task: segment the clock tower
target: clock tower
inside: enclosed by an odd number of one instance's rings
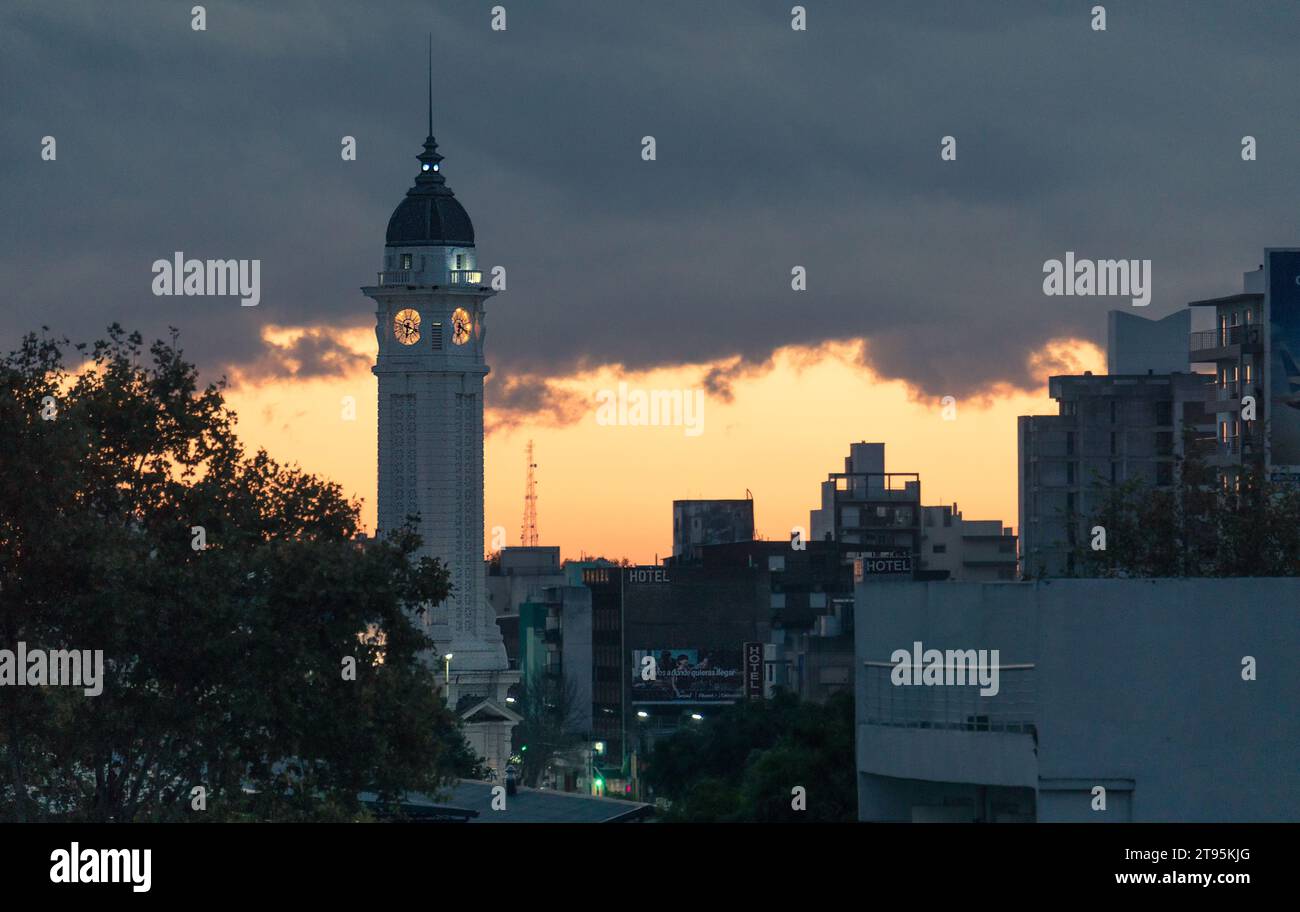
[[[376,305],[378,408],[378,535],[385,535],[411,518],[423,542],[419,554],[439,559],[450,570],[451,597],[423,614],[424,629],[437,645],[428,660],[435,665],[449,705],[461,716],[470,745],[500,774],[509,761],[511,729],[521,719],[506,703],[507,689],[519,679],[518,671],[510,671],[500,630],[487,600],[484,555],[484,379],[489,370],[484,357],[486,303],[494,293],[478,266],[472,222],[446,182],[432,129],[431,96],[429,134],[418,157],[420,172],[388,222],[382,269],[375,284],[361,289]]]

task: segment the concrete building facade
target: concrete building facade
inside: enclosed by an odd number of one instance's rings
[[[1293,821],[1300,819],[1300,765],[1295,762],[1300,720],[1293,707],[1300,688],[1300,632],[1293,607],[1300,602],[1300,579],[1052,580],[1014,583],[912,583],[858,587],[856,711],[860,821],[1222,822]],[[895,651],[915,652],[917,642],[926,650],[981,650],[1000,669],[997,693],[982,695],[979,684],[894,684]]]
[[[922,508],[923,520],[919,569],[933,573],[946,573],[948,579],[960,581],[982,581],[1015,580],[1018,575],[1017,537],[1012,528],[997,520],[966,520],[955,503],[950,506],[927,506]]]
[[[673,500],[673,557],[690,559],[698,556],[699,550],[702,546],[752,541],[754,537],[753,499]]]
[[[1129,311],[1115,310],[1108,311],[1107,336],[1107,373],[1113,375],[1154,373],[1159,374],[1188,372],[1188,341],[1192,327],[1190,310],[1183,308],[1160,319],[1149,319]]]
[[[1085,375],[1049,377],[1049,393],[1058,403],[1059,415],[1018,417],[1019,532],[1022,575],[1031,578],[1073,575],[1079,542],[1086,542],[1090,521],[1104,502],[1108,486],[1136,479],[1156,487],[1171,487],[1175,482],[1177,461],[1188,445],[1211,433],[1206,414],[1211,378],[1202,374]]]
[[[858,442],[851,445],[849,455],[845,459],[843,472],[831,473],[821,487],[821,506],[810,512],[810,541],[833,541],[846,547],[849,558],[901,557],[909,566],[919,553],[921,536],[921,495],[919,475],[915,473],[889,473],[885,471],[885,443]]]

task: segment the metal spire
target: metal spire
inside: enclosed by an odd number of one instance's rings
[[[430,31],[429,36],[428,59],[428,136],[432,136],[432,36]]]

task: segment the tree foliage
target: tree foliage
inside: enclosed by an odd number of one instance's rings
[[[779,692],[772,699],[742,701],[706,718],[703,722],[656,741],[644,773],[657,798],[669,799],[669,821],[709,822],[856,821],[857,810],[853,726],[853,700],[850,694],[837,694],[824,704],[805,703],[789,693]],[[796,786],[806,790],[806,810],[794,810],[792,791]]]
[[[420,542],[408,527],[379,542],[358,540],[358,505],[339,486],[241,447],[219,383],[199,388],[196,370],[173,343],[156,342],[145,353],[140,336],[113,325],[104,340],[77,348],[70,368],[68,342],[30,334],[0,365],[0,648],[104,650],[104,691],[93,697],[74,687],[0,687],[0,819],[352,819],[362,815],[356,794],[365,788],[391,799],[406,790],[434,791],[475,762],[420,655],[431,644],[410,617],[448,593],[448,573],[435,561],[411,559]],[[195,787],[206,789],[206,814],[191,807]],[[344,679],[344,662],[355,658],[355,680]]]
[[[521,682],[516,707],[522,718],[514,730],[514,743],[527,750],[519,750],[523,783],[531,787],[537,788],[551,763],[560,753],[585,743],[587,733],[578,730],[578,703],[576,686],[570,679],[544,673],[534,673]]]
[[[1132,577],[1272,577],[1300,575],[1300,486],[1271,481],[1258,464],[1247,466],[1227,484],[1190,449],[1190,455],[1180,462],[1173,487],[1156,487],[1139,480],[1115,485],[1097,485],[1101,506],[1089,520],[1088,529],[1105,529],[1105,549],[1094,549],[1092,534],[1080,544],[1077,560],[1083,576]]]

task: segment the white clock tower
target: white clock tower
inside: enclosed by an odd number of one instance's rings
[[[509,761],[511,729],[521,719],[506,703],[507,690],[520,679],[509,667],[501,633],[487,600],[484,557],[484,379],[489,371],[484,356],[486,302],[494,293],[477,266],[473,223],[446,183],[432,130],[430,97],[430,129],[419,158],[421,171],[388,222],[383,266],[376,285],[361,288],[375,302],[379,351],[374,371],[378,379],[378,534],[385,535],[412,517],[422,541],[421,554],[440,559],[451,573],[452,596],[424,613],[425,630],[437,645],[432,655],[449,704],[461,716],[469,742],[499,774]]]

